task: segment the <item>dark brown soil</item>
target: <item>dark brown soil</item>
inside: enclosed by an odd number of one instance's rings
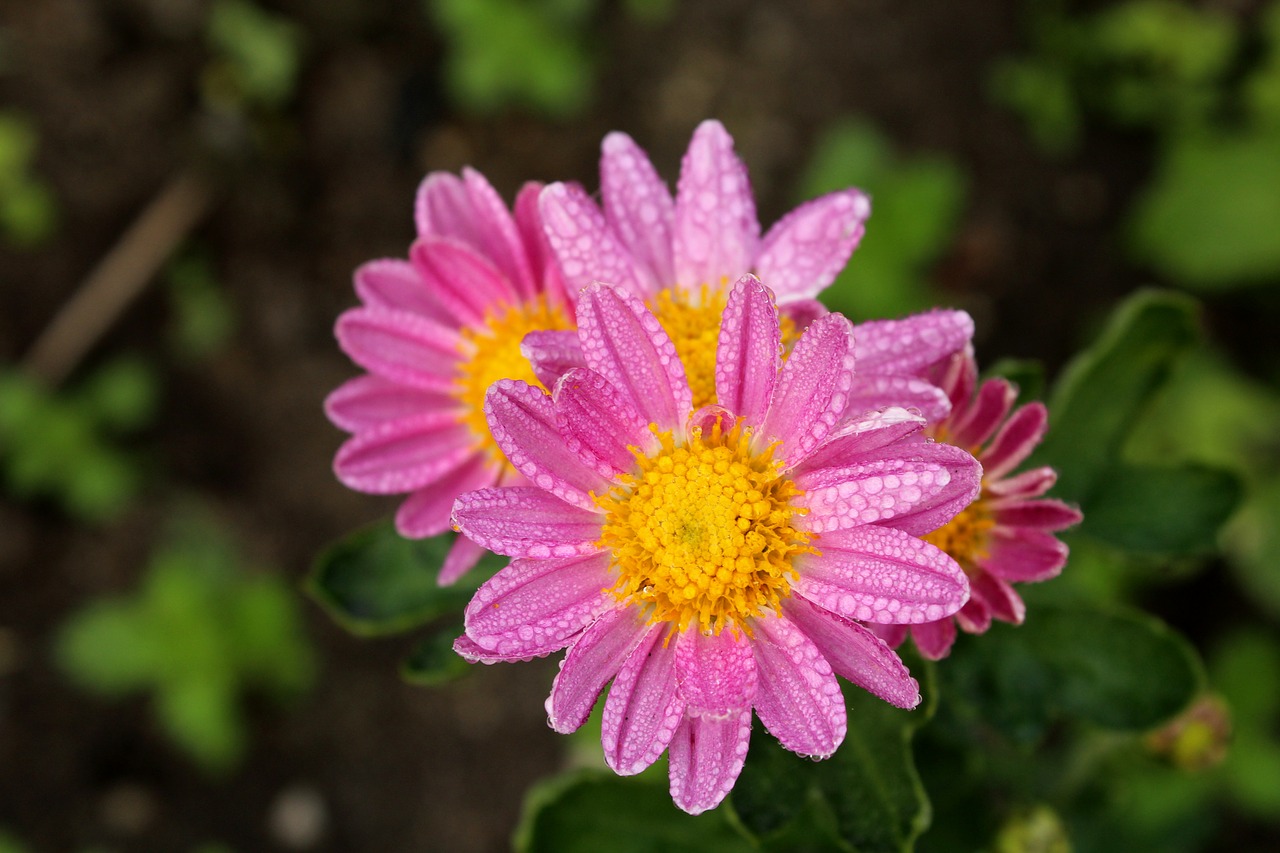
[[[392,510],[394,502],[349,493],[330,474],[330,461],[343,436],[320,413],[323,395],[356,371],[334,345],[331,329],[338,312],[354,303],[349,274],[366,258],[403,254],[412,235],[411,203],[424,172],[474,165],[510,198],[524,179],[574,178],[593,186],[599,139],[612,128],[630,131],[671,179],[694,124],[711,115],[724,120],[749,164],[766,224],[786,210],[817,131],[838,116],[856,114],[877,121],[905,151],[944,151],[971,176],[969,204],[956,245],[936,272],[951,300],[979,318],[983,357],[1029,356],[1057,366],[1076,344],[1080,325],[1134,283],[1113,255],[1112,228],[1122,203],[1147,166],[1146,147],[1131,139],[1094,139],[1069,163],[1051,164],[1037,154],[1014,119],[984,98],[985,73],[993,60],[1019,48],[1019,1],[981,3],[808,0],[783,4],[748,0],[680,4],[674,19],[646,28],[616,11],[600,12],[593,31],[601,59],[599,98],[581,119],[560,124],[514,114],[483,121],[456,114],[439,89],[440,42],[417,2],[280,0],[263,4],[294,17],[307,35],[301,88],[261,151],[219,171],[218,201],[190,239],[209,253],[240,319],[232,345],[197,365],[169,364],[161,338],[167,304],[154,288],[132,305],[91,352],[89,364],[117,352],[137,351],[162,365],[164,410],[138,445],[150,461],[151,489],[120,523],[94,528],[77,525],[49,505],[0,503],[0,639],[14,651],[0,677],[0,824],[37,850],[187,851],[216,840],[238,851],[289,850],[271,823],[282,793],[320,798],[328,821],[313,851],[493,851],[507,849],[525,787],[562,765],[565,742],[546,727],[542,704],[555,663],[484,669],[446,690],[405,686],[395,672],[409,640],[357,640],[303,602],[323,666],[316,691],[289,711],[254,707],[251,755],[227,781],[206,780],[162,737],[143,700],[113,703],[83,695],[53,668],[49,647],[55,629],[83,602],[134,588],[165,510],[186,494],[211,502],[258,564],[277,566],[296,582],[325,543]],[[42,139],[37,167],[57,193],[64,219],[54,240],[34,251],[0,250],[0,360],[16,362],[142,208],[209,140],[200,118],[199,75],[205,61],[200,0],[15,0],[0,5],[0,102],[33,118]]]

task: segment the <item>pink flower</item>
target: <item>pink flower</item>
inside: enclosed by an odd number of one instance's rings
[[[1056,482],[1056,472],[1048,466],[1012,474],[1041,441],[1047,427],[1047,409],[1037,401],[1012,410],[1017,394],[1015,388],[1005,379],[988,379],[975,391],[977,369],[971,348],[955,356],[946,367],[941,383],[953,403],[951,414],[929,430],[937,440],[969,449],[983,465],[980,496],[951,521],[923,538],[951,554],[970,578],[971,598],[952,618],[921,624],[877,627],[877,632],[896,647],[909,631],[923,656],[937,661],[948,654],[956,636],[956,626],[971,634],[985,633],[994,618],[1019,625],[1025,617],[1025,605],[1011,583],[1043,581],[1058,575],[1068,558],[1068,547],[1052,534],[1080,522],[1082,513],[1059,500],[1039,498]]]
[[[784,216],[762,237],[746,166],[736,155],[731,137],[720,123],[709,119],[697,127],[684,158],[674,199],[645,154],[628,135],[615,131],[604,138],[600,169],[602,206],[598,206],[580,185],[563,183],[547,185],[539,199],[546,235],[569,292],[575,293],[597,281],[620,287],[641,298],[665,328],[683,362],[696,408],[715,396],[715,343],[729,289],[742,275],[753,271],[774,293],[782,315],[783,343],[789,349],[807,324],[827,311],[816,299],[845,266],[862,237],[871,208],[868,197],[853,187],[810,200]],[[936,311],[888,324],[864,324],[855,332],[860,367],[850,399],[850,414],[894,404],[916,408],[930,419],[945,417],[949,405],[945,395],[918,374],[964,347],[972,336],[972,321],[961,311]],[[532,334],[525,345],[538,375],[548,388],[567,370],[584,364],[573,333]],[[896,345],[906,336],[914,337],[915,347]]]
[[[453,499],[463,491],[520,480],[490,436],[484,413],[484,396],[491,382],[503,378],[535,378],[519,349],[520,338],[533,329],[571,328],[571,309],[557,271],[549,262],[536,201],[542,186],[528,183],[518,196],[513,216],[484,176],[468,168],[461,176],[432,172],[419,188],[415,214],[418,236],[407,260],[374,260],[358,268],[353,279],[362,305],[341,315],[335,329],[340,346],[368,373],[343,384],[326,399],[326,412],[333,423],[354,435],[337,452],[334,472],[349,487],[369,494],[408,494],[396,515],[396,527],[405,537],[428,537],[448,530]],[[440,582],[449,583],[472,566],[484,551],[460,536],[441,569]]]
[[[628,290],[593,284],[580,293],[576,315],[583,366],[566,371],[549,394],[525,381],[499,381],[485,404],[494,438],[530,486],[480,489],[461,496],[454,506],[454,526],[484,547],[515,559],[480,588],[465,611],[466,632],[454,648],[472,662],[518,661],[568,648],[547,703],[550,724],[561,733],[578,729],[610,680],[603,720],[604,758],[619,775],[637,774],[669,750],[670,788],[677,806],[694,814],[716,806],[734,785],[747,751],[753,712],[788,750],[819,758],[833,754],[846,733],[846,714],[837,674],[902,708],[918,704],[919,688],[897,656],[863,624],[907,624],[939,620],[957,611],[967,598],[966,576],[951,558],[919,537],[947,522],[977,494],[980,469],[968,452],[924,437],[924,419],[897,407],[843,419],[854,377],[852,325],[837,313],[813,320],[783,362],[782,330],[772,293],[749,275],[729,290],[715,346],[715,401],[697,409],[677,348],[652,312]]]

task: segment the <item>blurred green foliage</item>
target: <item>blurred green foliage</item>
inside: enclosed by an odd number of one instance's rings
[[[30,122],[18,114],[10,111],[0,111],[0,239],[16,247],[28,247],[37,245],[47,239],[57,226],[58,212],[53,192],[47,184],[34,174],[33,168],[38,142],[37,134]]]
[[[240,760],[246,747],[247,728],[238,700],[249,689],[282,701],[299,695],[311,687],[315,666],[294,593],[276,574],[246,571],[223,530],[198,516],[180,518],[168,541],[153,554],[139,589],[133,594],[98,600],[72,616],[60,629],[57,646],[58,663],[82,688],[109,698],[142,692],[151,694],[155,712],[167,734],[205,770],[216,773],[228,771]]]
[[[71,391],[53,392],[14,369],[0,369],[0,470],[6,491],[20,498],[53,498],[70,514],[87,521],[105,521],[122,512],[141,485],[141,471],[130,455],[114,446],[114,440],[145,427],[154,415],[157,399],[156,379],[152,368],[140,359],[120,358],[101,367]]]
[[[929,268],[939,257],[953,236],[965,200],[966,182],[963,174],[953,163],[937,156],[900,157],[882,133],[867,123],[847,119],[826,129],[816,144],[815,151],[800,181],[800,196],[807,198],[854,185],[872,196],[872,213],[862,240],[850,262],[822,297],[828,307],[857,320],[899,316],[934,305],[927,281]]]
[[[301,32],[292,21],[246,0],[215,0],[210,9],[207,27],[207,39],[214,56],[205,70],[202,82],[204,96],[209,103],[240,110],[258,107],[277,110],[293,96],[300,68]]]
[[[193,362],[213,355],[227,344],[235,329],[236,321],[233,307],[225,291],[215,276],[210,258],[204,253],[190,250],[170,262],[165,274],[165,283],[172,313],[167,333],[170,350],[181,360]]]

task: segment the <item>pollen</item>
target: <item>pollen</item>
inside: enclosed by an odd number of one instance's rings
[[[537,330],[561,330],[574,328],[561,308],[550,305],[542,295],[535,299],[516,304],[504,303],[487,312],[483,324],[462,328],[459,348],[461,357],[454,393],[463,410],[462,421],[471,429],[479,449],[501,459],[501,452],[491,437],[484,411],[485,396],[490,386],[499,379],[517,379],[541,386],[531,366],[520,350],[521,341],[527,333]]]
[[[606,516],[600,545],[611,553],[619,576],[613,592],[621,600],[648,608],[650,623],[667,623],[677,632],[695,623],[702,632],[717,634],[727,628],[751,633],[747,619],[778,608],[797,576],[793,560],[802,553],[816,553],[807,534],[793,523],[806,510],[794,504],[801,491],[780,473],[781,463],[773,459],[774,446],[752,454],[750,431],[737,426],[724,435],[717,423],[708,436],[697,430],[686,443],[678,446],[671,432],[656,432],[661,448],[651,457],[637,453],[637,469],[596,502]]]
[[[977,561],[989,555],[989,533],[995,525],[995,520],[981,496],[945,525],[921,538],[947,553],[971,576],[978,569]]]

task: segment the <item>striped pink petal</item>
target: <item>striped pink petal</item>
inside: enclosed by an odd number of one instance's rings
[[[647,422],[627,399],[603,377],[592,371],[580,368],[570,371],[555,386],[553,393],[558,425],[566,445],[583,463],[604,477],[614,481],[635,468],[635,456],[630,448],[635,447],[644,453],[653,453],[658,447],[657,439],[647,427]]]
[[[957,634],[955,621],[951,619],[945,619],[925,624],[912,626],[911,634],[918,651],[928,660],[938,661],[948,656]]]
[[[966,312],[953,310],[936,310],[897,320],[882,320],[860,323],[854,327],[855,350],[859,371],[866,373],[910,375],[921,375],[922,371],[964,349],[972,338],[974,327],[972,319]]]
[[[719,720],[688,716],[683,719],[669,745],[669,775],[670,793],[676,805],[687,813],[696,815],[718,806],[732,788],[743,767],[749,746],[752,714],[749,708],[727,719]]]
[[[990,532],[988,554],[975,560],[981,567],[1006,581],[1019,582],[1030,582],[1046,580],[1057,575],[1065,564],[1068,556],[1068,546],[1050,533],[1040,530],[1015,528],[1008,529],[998,526]]]
[[[893,406],[905,408],[917,413],[930,423],[938,423],[947,417],[951,410],[951,404],[944,391],[927,381],[911,376],[868,373],[858,363],[846,405],[846,415],[856,417],[866,412]]]
[[[328,395],[324,402],[325,413],[336,426],[349,432],[356,432],[425,412],[457,408],[458,404],[454,396],[414,388],[376,375],[364,374],[344,383]]]
[[[341,446],[334,460],[334,470],[339,479],[350,488],[372,494],[393,494],[413,491],[434,482],[461,465],[475,453],[475,437],[467,427],[457,424],[453,413],[436,411],[421,414],[380,425],[358,433]]]
[[[688,704],[687,715],[712,719],[727,719],[735,716],[743,709],[750,709],[757,687],[757,675],[750,642],[744,634],[736,630],[725,630],[717,634],[706,635],[694,625],[686,629],[674,639],[675,651],[674,659],[679,695]]]
[[[779,373],[770,405],[758,435],[758,441],[779,440],[780,446],[774,455],[787,465],[796,464],[819,445],[828,435],[844,411],[852,381],[853,362],[849,323],[842,315],[832,314],[816,320],[803,334]]]
[[[870,199],[857,189],[845,189],[811,200],[793,210],[772,226],[763,239],[755,265],[756,272],[776,293],[780,301],[815,297],[831,283],[846,265],[862,237],[871,210]]]
[[[964,448],[975,448],[985,443],[1007,417],[1016,400],[1017,392],[1006,379],[991,379],[981,385],[976,396],[967,407],[955,413],[948,430],[947,441]]]
[[[1027,500],[1019,497],[986,502],[988,510],[994,513],[998,525],[1011,528],[1022,527],[1050,531],[1061,530],[1076,524],[1082,520],[1082,514],[1076,509],[1056,499]]]
[[[902,408],[891,407],[846,420],[840,423],[821,445],[792,469],[793,477],[827,468],[840,468],[854,465],[868,458],[868,455],[913,436],[918,436],[926,423],[923,418]]]
[[[403,536],[410,538],[424,538],[442,533],[450,528],[451,512],[455,496],[465,492],[493,485],[497,482],[501,463],[485,454],[473,453],[458,467],[411,493],[398,509],[395,516],[396,529]]]
[[[406,385],[430,391],[450,392],[455,382],[453,371],[459,356],[460,338],[456,331],[422,316],[403,311],[372,308],[358,308],[345,311],[337,322],[335,333],[342,348],[356,363],[373,373]]]
[[[753,621],[758,636],[752,646],[759,677],[759,684],[754,703],[756,713],[767,730],[774,735],[785,748],[800,755],[822,758],[830,756],[844,739],[846,732],[846,711],[840,687],[830,664],[810,638],[785,616],[764,616]]]
[[[368,262],[358,267],[353,276],[355,291],[365,306],[406,311],[424,316],[441,323],[449,324],[452,318],[442,310],[419,271],[409,262],[396,259],[381,259]]]
[[[421,239],[411,247],[411,259],[429,284],[433,294],[448,313],[455,317],[460,325],[474,327],[482,324],[492,312],[495,306],[513,304],[518,300],[518,295],[507,278],[491,261],[465,245],[452,239],[431,237]]]
[[[1012,477],[994,478],[984,469],[984,488],[994,498],[1031,498],[1040,496],[1053,486],[1057,478],[1056,471],[1048,466],[1026,470]]]
[[[754,276],[745,276],[735,284],[728,297],[719,334],[716,367],[716,390],[718,403],[743,419],[744,427],[757,427],[767,411],[777,379],[781,361],[781,336],[778,316],[772,295]]]
[[[1047,428],[1048,409],[1041,403],[1033,402],[1020,408],[1013,413],[1000,429],[995,438],[982,454],[982,459],[986,477],[990,479],[1001,478],[1026,459],[1042,439]]]
[[[1003,621],[1020,625],[1025,619],[1025,604],[1009,583],[989,572],[981,572],[971,579],[971,590],[972,600],[980,601],[986,608],[990,615]],[[977,630],[970,633],[979,633]]]
[[[573,506],[534,486],[481,489],[461,495],[455,503],[452,520],[453,526],[487,549],[506,556],[547,558],[564,557],[594,553],[601,528],[601,515]]]
[[[646,634],[648,627],[634,607],[616,607],[606,611],[573,642],[561,664],[547,702],[548,721],[555,731],[565,734],[577,730],[588,717],[602,689],[619,671],[631,652]]]
[[[418,235],[455,236],[475,247],[480,247],[479,226],[468,190],[463,180],[456,175],[445,172],[431,172],[422,182],[417,191],[414,214]]]
[[[635,261],[607,224],[604,215],[583,189],[577,184],[553,183],[543,189],[539,202],[545,233],[570,294],[575,294],[595,282],[601,282],[642,294],[646,292],[635,274]]]
[[[746,167],[734,152],[732,139],[719,122],[708,120],[697,128],[682,162],[674,213],[674,258],[676,283],[690,289],[705,283],[715,287],[735,281],[750,270],[757,255],[760,229]]]
[[[625,133],[615,132],[607,135],[603,141],[600,168],[602,198],[606,219],[633,259],[636,276],[645,294],[653,294],[676,283],[672,252],[672,234],[674,218],[674,202],[668,189],[643,151]]]
[[[683,716],[684,702],[677,694],[674,658],[675,644],[666,642],[667,625],[651,625],[623,664],[612,684],[603,710],[602,725],[602,742],[605,758],[610,768],[621,775],[634,775],[652,765],[664,752]]]
[[[463,535],[457,535],[443,562],[437,577],[437,583],[441,586],[447,586],[453,584],[468,571],[475,566],[488,551]]]
[[[512,216],[501,197],[482,174],[471,168],[463,168],[462,174],[476,219],[481,240],[479,248],[483,254],[494,262],[505,278],[515,286],[517,292],[532,296],[536,289],[529,257]]]

